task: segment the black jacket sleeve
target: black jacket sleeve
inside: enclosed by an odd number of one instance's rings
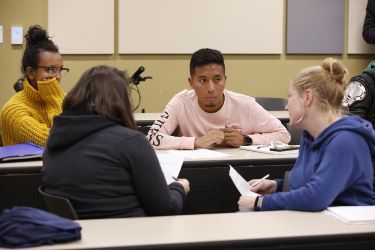
[[[368,0],[367,6],[366,9],[366,14],[364,22],[363,30],[362,34],[363,38],[366,42],[371,44],[375,44],[375,0]]]
[[[355,101],[349,106],[349,109],[350,113],[361,116],[364,119],[370,119],[366,116],[371,108],[373,100],[372,95],[375,93],[370,93],[371,90],[369,84],[364,78],[359,75],[354,77],[350,80],[350,84],[352,82],[359,82],[364,86],[366,90],[366,94],[363,96],[361,100]]]
[[[163,174],[158,160],[154,150],[144,135],[139,133],[126,141],[126,145],[124,142],[124,149],[127,156],[125,164],[130,166],[131,176],[138,198],[146,214],[151,216],[166,215],[171,215],[178,214],[182,212],[185,200],[185,194],[183,186],[176,182],[173,183],[168,186]]]
[[[345,92],[344,102],[344,106],[348,106],[350,113],[361,116],[364,119],[370,121],[375,128],[375,88],[374,79],[370,75],[364,72],[360,75],[356,76],[351,79],[349,84],[347,90],[351,88],[349,87],[356,84],[363,86],[365,92],[356,90],[352,93],[357,94],[356,98],[350,97],[349,99],[350,94],[350,90]],[[350,98],[351,101],[347,102]]]

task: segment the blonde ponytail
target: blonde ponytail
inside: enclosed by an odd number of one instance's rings
[[[312,89],[316,92],[319,99],[320,105],[323,110],[330,110],[334,112],[342,112],[342,100],[344,95],[344,91],[346,86],[348,82],[349,76],[348,71],[341,62],[333,58],[325,58],[320,66],[314,66],[306,68],[299,72],[294,79],[293,83],[299,93],[303,93],[307,89]]]

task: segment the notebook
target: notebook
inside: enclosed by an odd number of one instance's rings
[[[0,161],[4,162],[9,161],[17,160],[34,159],[41,159],[44,149],[43,147],[36,145],[32,143],[24,143],[22,144],[18,144],[7,146],[0,147]]]
[[[331,215],[347,223],[353,224],[374,223],[375,225],[375,205],[373,206],[344,206],[328,207],[326,211]]]

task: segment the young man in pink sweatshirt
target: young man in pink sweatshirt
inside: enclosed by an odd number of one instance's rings
[[[190,63],[190,78],[188,79],[191,89],[182,91],[175,95],[167,105],[165,110],[159,119],[154,122],[147,136],[154,149],[183,149],[210,148],[218,146],[238,147],[242,145],[261,144],[268,144],[275,140],[286,143],[290,142],[290,135],[286,129],[279,120],[264,109],[251,97],[224,89],[226,81],[224,58],[220,51],[206,48],[197,51],[192,55]]]

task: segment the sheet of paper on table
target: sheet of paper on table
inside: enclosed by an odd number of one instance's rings
[[[186,158],[196,159],[207,158],[223,158],[233,156],[233,155],[228,154],[220,152],[214,150],[204,149],[197,149],[195,150],[167,150],[168,154],[178,155],[182,156]]]

